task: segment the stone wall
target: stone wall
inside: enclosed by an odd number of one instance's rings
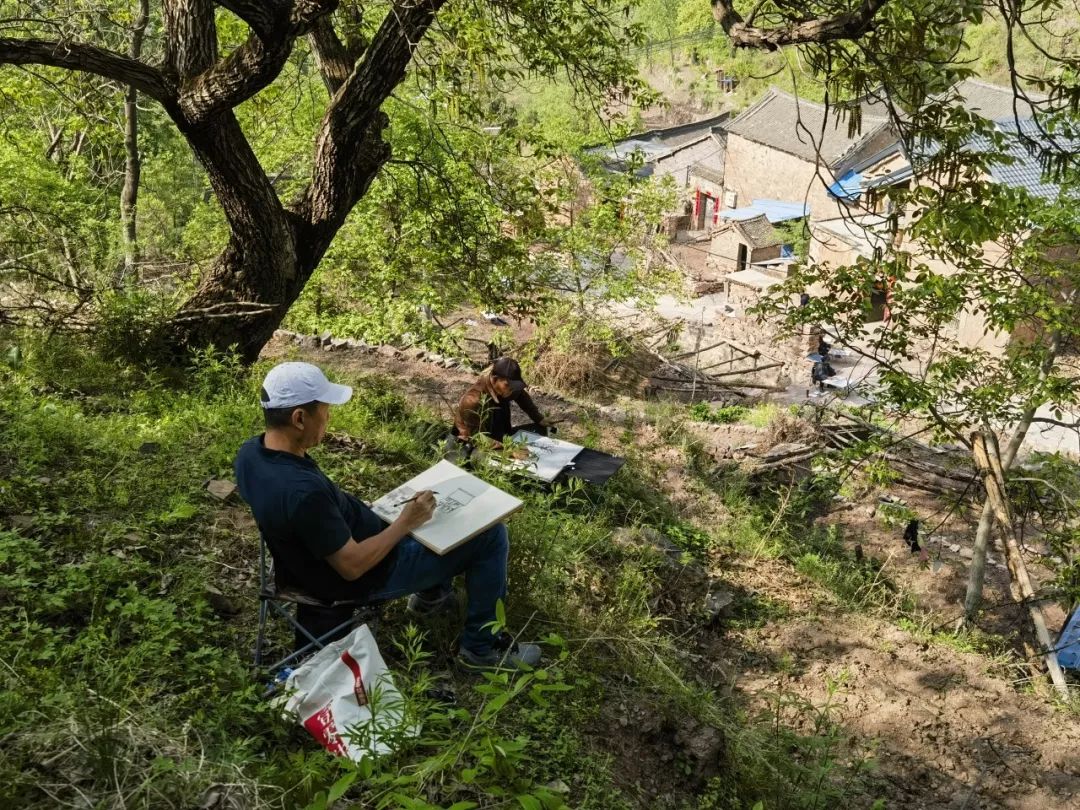
[[[737,192],[736,207],[749,206],[753,199],[768,199],[799,203],[805,201],[810,206],[810,219],[829,219],[840,215],[839,203],[829,195],[826,187],[816,175],[813,163],[790,154],[753,142],[733,133],[728,133],[724,181],[725,190]],[[828,169],[823,167],[822,172],[827,182],[833,182]]]
[[[707,261],[707,266],[719,275],[736,271],[739,246],[744,244],[738,230],[732,226],[728,226],[714,234],[709,244],[709,255]],[[747,247],[748,254],[749,258],[749,247]]]

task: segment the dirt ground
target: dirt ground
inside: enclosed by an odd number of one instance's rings
[[[1075,713],[1054,706],[1043,688],[1031,689],[1030,671],[1006,651],[996,658],[931,641],[875,617],[840,614],[835,598],[779,560],[734,560],[713,573],[741,592],[764,595],[782,608],[782,616],[748,629],[710,628],[692,640],[693,656],[700,661],[701,677],[718,690],[727,690],[753,710],[767,711],[777,692],[806,702],[802,711],[792,711],[784,720],[797,728],[826,718],[841,729],[848,753],[872,751],[875,764],[862,807],[884,797],[890,806],[947,810],[1039,810],[1080,806],[1080,722]],[[927,560],[911,554],[901,539],[902,527],[887,526],[879,511],[877,490],[836,505],[821,521],[838,524],[848,545],[884,562],[884,573],[914,597],[940,630],[949,627],[960,612],[976,516],[948,509],[927,494],[894,486],[887,492],[923,517]],[[660,724],[655,729],[623,705],[604,706],[598,736],[616,759],[621,781],[640,795],[643,808],[668,789],[654,764],[672,745],[693,752],[695,745],[712,757],[721,746],[713,730]],[[411,354],[380,351],[302,349],[278,337],[265,349],[265,356],[309,359],[351,374],[389,376],[404,394],[439,411],[449,423],[450,408],[474,377],[473,371],[441,368]],[[638,446],[645,448],[667,495],[695,520],[723,520],[724,508],[688,484],[683,454],[660,441],[654,425],[636,424]],[[1025,626],[1026,618],[1009,604],[1008,575],[997,549],[987,570],[986,601],[993,607],[986,615],[986,630],[1001,632]],[[763,439],[764,431],[747,425],[699,427],[700,437],[719,459],[736,448]],[[573,415],[580,407],[542,390],[535,395],[542,410]],[[612,422],[599,432],[599,449],[617,450],[616,436],[626,428]],[[1049,616],[1054,631],[1065,617]],[[574,437],[572,421],[563,432]]]

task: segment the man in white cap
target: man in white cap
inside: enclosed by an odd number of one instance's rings
[[[352,388],[330,382],[319,368],[309,363],[291,362],[276,365],[265,378],[260,396],[267,431],[242,444],[234,465],[240,493],[251,508],[283,583],[298,588],[323,601],[346,600],[381,601],[409,595],[409,610],[425,614],[454,607],[453,576],[465,574],[468,599],[466,622],[459,644],[459,662],[475,668],[537,664],[541,652],[536,645],[515,643],[508,633],[493,634],[488,626],[495,620],[497,601],[505,598],[509,541],[506,526],[500,523],[443,556],[434,554],[410,536],[410,532],[431,519],[436,503],[431,492],[422,492],[387,527],[366,504],[335,486],[306,452],[320,443],[325,434],[331,405],[342,405],[351,398]]]

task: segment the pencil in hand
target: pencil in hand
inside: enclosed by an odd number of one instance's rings
[[[398,506],[403,506],[414,501],[419,497],[426,492],[431,492],[434,499],[435,493],[429,490],[425,490],[415,494],[409,498],[403,501],[398,502]]]

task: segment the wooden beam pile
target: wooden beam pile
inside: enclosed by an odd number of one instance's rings
[[[778,385],[763,382],[757,374],[782,368],[783,363],[730,340],[720,340],[715,343],[670,357],[652,352],[661,364],[650,374],[648,389],[654,391],[665,391],[689,396],[691,400],[698,399],[707,400],[732,395],[741,397],[746,395],[735,389],[782,390]],[[726,349],[726,357],[703,366],[700,361],[704,354],[718,349]]]
[[[927,460],[940,455],[925,445],[912,439],[896,439],[882,429],[868,423],[854,422],[823,426],[820,431],[825,445],[834,449],[845,450],[876,436],[884,439],[885,448],[879,457],[886,461],[902,483],[908,486],[938,495],[958,497],[977,495],[980,489],[977,483],[978,476],[967,457],[952,457],[956,463],[951,467]]]
[[[779,444],[745,459],[743,467],[752,476],[790,468],[808,469],[813,458],[829,450],[848,450],[872,438],[880,438],[884,447],[875,457],[886,461],[901,484],[936,495],[952,498],[976,498],[982,490],[978,474],[967,457],[949,456],[955,463],[949,466],[928,459],[938,457],[942,454],[912,439],[898,438],[876,426],[858,420],[819,426],[814,440]]]

